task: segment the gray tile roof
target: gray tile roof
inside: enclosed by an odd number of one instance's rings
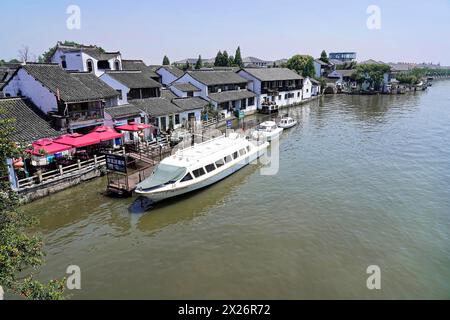
[[[127,105],[123,105],[105,108],[105,113],[108,113],[113,119],[117,119],[135,116],[139,116],[140,115],[142,111],[138,108],[132,104],[125,104]]]
[[[255,93],[252,92],[248,90],[235,90],[231,91],[226,91],[218,93],[215,93],[209,94],[209,98],[218,103],[220,103],[239,100],[247,98],[256,97]]]
[[[261,81],[270,81],[293,80],[299,80],[304,78],[295,72],[289,69],[285,68],[246,68],[243,70]]]
[[[94,74],[86,72],[70,72],[71,75],[80,81],[85,85],[91,89],[95,90],[95,91],[100,93],[103,97],[108,98],[113,98],[118,96],[119,94],[116,90],[111,87],[94,75]]]
[[[209,86],[213,85],[217,85],[236,84],[247,83],[247,80],[236,73],[227,71],[190,71],[189,74],[195,79],[201,83]]]
[[[159,78],[159,76],[155,71],[155,70],[148,66],[141,60],[122,60],[122,69],[125,70],[137,70],[141,71],[146,75],[151,78]]]
[[[210,103],[204,99],[200,97],[191,97],[187,98],[178,98],[171,101],[177,106],[185,111],[195,110],[202,109],[207,106]]]
[[[50,90],[55,96],[59,90],[59,95],[62,101],[69,103],[85,101],[93,101],[106,99],[102,92],[98,92],[93,88],[88,87],[81,81],[64,70],[56,64],[28,64],[21,67],[29,74]]]
[[[313,84],[320,85],[320,82],[317,80],[313,78],[310,78],[310,80]]]
[[[12,133],[12,137],[16,142],[27,143],[27,144],[43,138],[49,138],[58,137],[61,133],[52,128],[50,124],[38,110],[40,110],[27,99],[15,98],[6,98],[4,99],[0,99],[0,119],[15,119],[15,123],[13,123],[13,127],[15,128]]]
[[[98,60],[108,60],[116,58],[122,54],[119,51],[115,52],[105,52],[98,47],[96,46],[76,45],[70,46],[72,45],[63,45],[59,42],[56,47],[64,52],[83,52],[89,55],[95,59]]]
[[[201,90],[192,84],[190,83],[174,83],[172,86],[179,90],[183,92],[196,92],[201,91]]]
[[[163,98],[149,98],[147,99],[141,99],[133,100],[133,105],[134,105],[141,110],[146,113],[153,117],[162,116],[172,114],[178,114],[183,111],[174,104],[168,100]]]
[[[161,90],[161,97],[166,99],[170,101],[173,99],[177,98],[178,96],[173,93],[170,89],[165,89]]]
[[[121,83],[127,87],[131,89],[148,88],[160,88],[161,84],[152,79],[147,77],[140,71],[107,71],[106,74]]]
[[[175,77],[179,78],[183,76],[185,72],[182,70],[174,66],[161,66],[161,67],[156,70],[158,70],[162,68],[174,75]]]

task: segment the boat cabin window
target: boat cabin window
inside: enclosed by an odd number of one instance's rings
[[[239,157],[238,151],[237,153],[236,151],[233,155],[233,158],[236,159]]]
[[[228,156],[224,158],[225,163],[228,163],[232,161],[232,157],[230,156]]]
[[[250,153],[250,146],[247,146],[246,148],[248,153],[249,151]]]
[[[216,165],[218,169],[219,168],[224,165],[225,165],[225,163],[223,159],[216,161]]]
[[[199,169],[193,171],[192,173],[195,177],[196,178],[197,178],[206,174],[204,169],[203,168],[199,168]]]
[[[189,172],[181,181],[181,182],[185,182],[190,181],[194,178],[192,176]]]
[[[209,173],[215,170],[216,170],[216,168],[214,164],[209,164],[211,165],[208,165],[205,167],[207,172]]]
[[[245,155],[246,154],[246,150],[245,149],[241,149],[239,152],[241,156]]]

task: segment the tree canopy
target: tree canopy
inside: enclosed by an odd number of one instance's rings
[[[291,58],[287,61],[286,67],[292,70],[296,71],[296,72],[304,77],[313,77],[315,74],[314,62],[314,58],[312,56],[304,55],[296,55]]]
[[[234,64],[239,67],[243,67],[243,60],[242,58],[240,46],[238,46],[238,47],[235,54],[234,60]]]
[[[369,83],[375,90],[379,90],[383,82],[384,76],[385,74],[390,72],[391,69],[389,65],[383,64],[357,64],[356,69],[354,76],[355,79],[358,84],[361,84],[365,82]]]
[[[33,279],[33,275],[30,270],[36,271],[43,262],[43,242],[38,236],[34,235],[30,232],[30,228],[35,224],[35,220],[25,214],[18,208],[19,202],[17,195],[10,187],[8,180],[0,179],[0,186],[0,285],[13,294],[20,295],[26,299],[47,300],[57,300],[63,298],[64,286],[64,280],[56,280],[52,281],[47,284],[43,284]],[[22,151],[11,138],[11,134],[14,129],[14,119],[9,119],[0,117],[0,177],[8,177],[7,159],[22,157]]]
[[[168,57],[165,55],[163,59],[163,60],[162,64],[165,65],[163,66],[170,65],[170,61]]]
[[[328,55],[324,49],[321,54],[320,60],[326,63],[329,63],[329,60]]]
[[[196,63],[195,68],[197,70],[201,69],[203,66],[202,58],[200,54]]]

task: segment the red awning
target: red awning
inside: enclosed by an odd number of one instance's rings
[[[54,142],[50,139],[42,139],[37,141],[32,144],[33,149],[28,151],[32,154],[38,156],[51,155],[72,149],[72,147],[70,146],[57,143]]]
[[[147,124],[137,124],[133,122],[129,124],[116,127],[116,130],[122,131],[137,132],[142,131],[142,130],[151,128],[153,127]]]
[[[71,146],[75,148],[80,148],[93,145],[98,144],[102,141],[94,137],[90,137],[82,134],[74,133],[75,134],[70,134],[64,135],[58,138],[53,140],[53,141],[57,143]]]
[[[85,136],[86,137],[97,139],[101,141],[102,142],[108,141],[123,137],[124,136],[113,129],[113,128],[105,126],[101,126],[96,128],[90,133]]]

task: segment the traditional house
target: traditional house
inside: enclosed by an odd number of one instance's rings
[[[244,57],[243,60],[244,67],[256,67],[263,68],[272,67],[274,63],[274,61],[269,61],[260,59],[256,57]]]
[[[141,71],[144,76],[148,78],[152,79],[158,82],[161,82],[161,77],[156,73],[154,69],[148,66],[141,60],[122,60],[122,64],[123,70],[128,70]]]
[[[252,83],[251,90],[257,95],[257,108],[260,109],[269,104],[276,104],[278,107],[299,104],[302,100],[303,77],[291,70],[286,68],[246,68],[241,70],[238,74]]]
[[[312,90],[311,95],[313,96],[317,96],[321,94],[321,87],[320,82],[314,79],[315,78],[310,78],[310,80],[312,84]]]
[[[190,97],[199,96],[201,91],[201,90],[192,84],[190,83],[173,83],[169,88],[176,96],[181,97]]]
[[[55,52],[51,58],[51,62],[59,64],[63,69],[71,71],[77,71],[92,72],[98,77],[108,70],[122,70],[122,60],[120,52],[106,52],[96,46],[74,45],[64,45],[58,41]]]
[[[160,92],[161,84],[147,77],[140,71],[107,71],[99,78],[119,93],[119,105],[127,104],[134,99],[145,99],[149,98],[160,97]]]
[[[30,145],[36,141],[41,139],[58,137],[61,133],[54,129],[43,113],[28,99],[13,97],[15,98],[8,98],[0,99],[0,119],[10,119],[14,120],[14,129],[11,133],[11,137],[13,141],[24,147]],[[13,189],[17,189],[18,185],[17,182],[18,178],[25,178],[25,172],[21,172],[17,173],[13,166],[13,159],[7,159],[8,171],[9,180]],[[23,175],[18,177],[16,174]]]
[[[311,98],[312,96],[312,82],[310,78],[308,77],[303,80],[302,96],[302,100],[307,100]]]
[[[328,75],[329,74],[335,70],[335,66],[333,63],[329,62],[328,63],[323,61],[319,59],[314,60],[315,77],[318,78],[323,77],[327,77]]]
[[[184,111],[178,107],[170,101],[166,99],[162,98],[148,98],[146,99],[141,99],[133,100],[133,105],[140,109],[144,113],[146,117],[146,123],[151,124],[159,128],[160,130],[165,131],[178,128],[182,126],[181,119],[181,113]]]
[[[0,119],[14,119],[14,129],[11,133],[12,139],[16,142],[23,145],[28,145],[40,139],[57,137],[61,135],[61,133],[53,128],[49,119],[47,119],[45,114],[41,112],[39,108],[33,104],[31,100],[24,98],[15,97],[11,98],[6,98],[0,99]]]
[[[204,99],[200,97],[190,97],[188,98],[177,98],[172,100],[173,105],[174,104],[182,110],[180,114],[181,120],[181,125],[185,127],[191,126],[195,124],[201,124],[201,116],[203,111],[205,107],[209,105],[209,102]]]
[[[111,88],[102,85],[96,77],[88,77],[83,74],[74,75],[64,71],[58,64],[26,64],[19,68],[3,87],[3,91],[6,95],[27,97],[45,114],[51,117],[56,128],[62,128],[66,129],[70,132],[79,131],[87,131],[98,125],[102,125],[104,121],[104,108],[106,101],[115,99],[117,92]]]
[[[94,74],[87,72],[69,72],[73,77],[77,79],[89,88],[95,91],[103,93],[105,97],[105,107],[111,107],[119,105],[119,93],[98,78]]]
[[[168,86],[173,82],[184,75],[184,71],[181,70],[174,66],[162,66],[156,70],[156,72],[161,78],[161,83],[166,86]]]
[[[183,84],[190,84],[201,90],[195,95],[203,98],[208,101],[226,117],[230,117],[234,111],[244,111],[250,113],[256,111],[255,99],[256,95],[248,89],[248,80],[235,73],[227,71],[190,71],[176,81],[173,85]]]

